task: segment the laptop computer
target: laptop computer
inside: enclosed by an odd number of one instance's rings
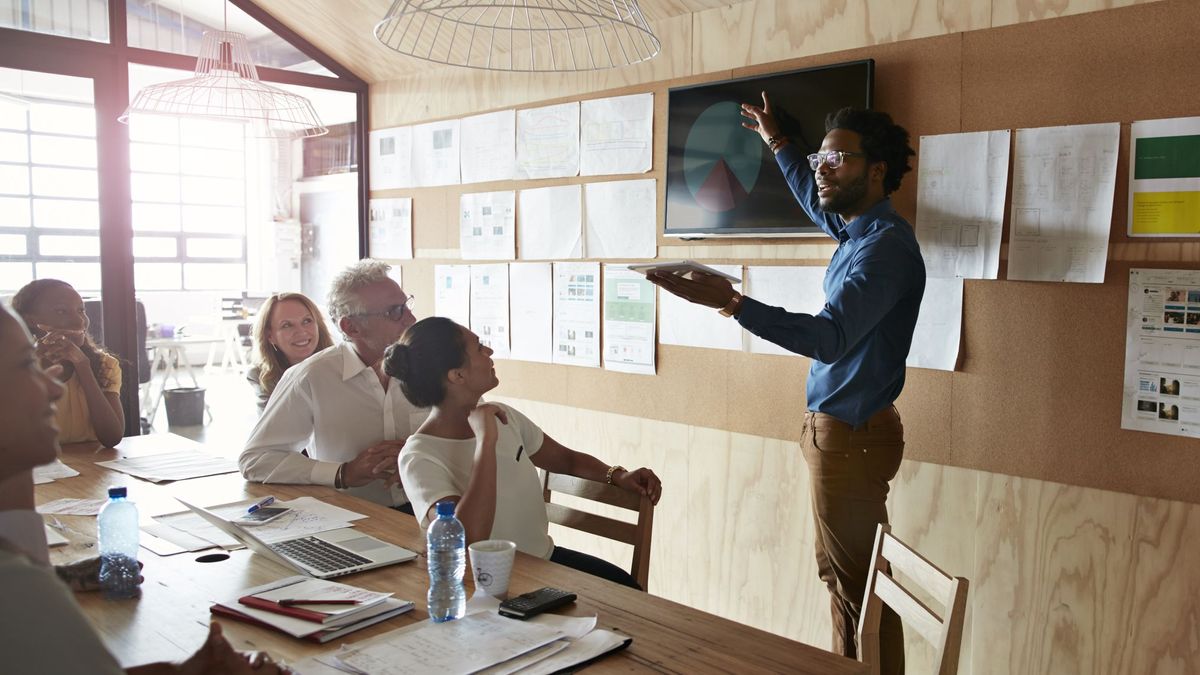
[[[254,551],[293,569],[316,578],[326,579],[411,560],[418,556],[415,552],[378,539],[352,528],[344,528],[307,535],[268,544],[246,529],[209,510],[178,499],[185,506],[211,524]]]

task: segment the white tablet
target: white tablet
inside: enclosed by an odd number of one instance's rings
[[[695,271],[716,276],[726,279],[733,283],[741,283],[741,279],[700,263],[689,260],[663,261],[651,263],[641,263],[628,265],[628,269],[645,275],[651,272],[665,272],[680,275],[685,275]]]

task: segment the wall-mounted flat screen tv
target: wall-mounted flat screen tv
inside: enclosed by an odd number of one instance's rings
[[[808,153],[818,149],[824,137],[825,114],[847,106],[869,108],[872,102],[874,60],[863,60],[790,72],[670,89],[669,101],[665,236],[689,238],[742,236],[747,237],[806,236],[823,234],[798,205],[775,162],[774,156],[756,132],[741,127],[740,103],[747,102],[761,105],[761,92],[766,91],[789,136]]]

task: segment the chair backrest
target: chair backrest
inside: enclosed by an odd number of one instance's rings
[[[890,526],[881,523],[877,529],[873,553],[873,562],[868,579],[858,633],[860,660],[870,665],[873,675],[880,673],[879,627],[884,603],[897,613],[906,626],[915,630],[936,649],[934,665],[936,675],[952,675],[957,672],[968,589],[968,579],[948,575],[891,534]],[[895,574],[901,574],[910,585],[921,589],[924,595],[942,606],[938,609],[931,609],[896,579]]]
[[[630,573],[643,589],[648,589],[648,578],[654,506],[648,497],[623,490],[615,486],[571,476],[546,472],[543,478],[543,495],[550,522],[628,544],[633,545],[633,555]],[[551,502],[551,492],[556,492],[599,502],[637,512],[638,516],[636,524],[626,522],[575,509]]]

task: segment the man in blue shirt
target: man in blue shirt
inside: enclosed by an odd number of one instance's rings
[[[783,134],[764,91],[762,107],[743,103],[742,114],[753,121],[742,125],[758,132],[772,151],[799,204],[838,245],[825,274],[826,305],[817,315],[792,313],[736,293],[728,281],[712,275],[694,275],[691,279],[665,273],[651,275],[651,281],[686,300],[718,309],[756,335],[813,360],[807,383],[807,408],[801,442],[811,477],[818,569],[831,594],[834,651],[854,658],[857,653],[856,636],[877,523],[887,523],[886,496],[903,455],[903,427],[893,403],[903,388],[906,363],[925,285],[925,268],[913,229],[893,208],[887,196],[898,188],[912,154],[908,133],[883,113],[845,108],[826,117],[826,136],[819,152],[807,156]],[[885,608],[880,631],[881,673],[904,673],[903,633],[898,616]]]

